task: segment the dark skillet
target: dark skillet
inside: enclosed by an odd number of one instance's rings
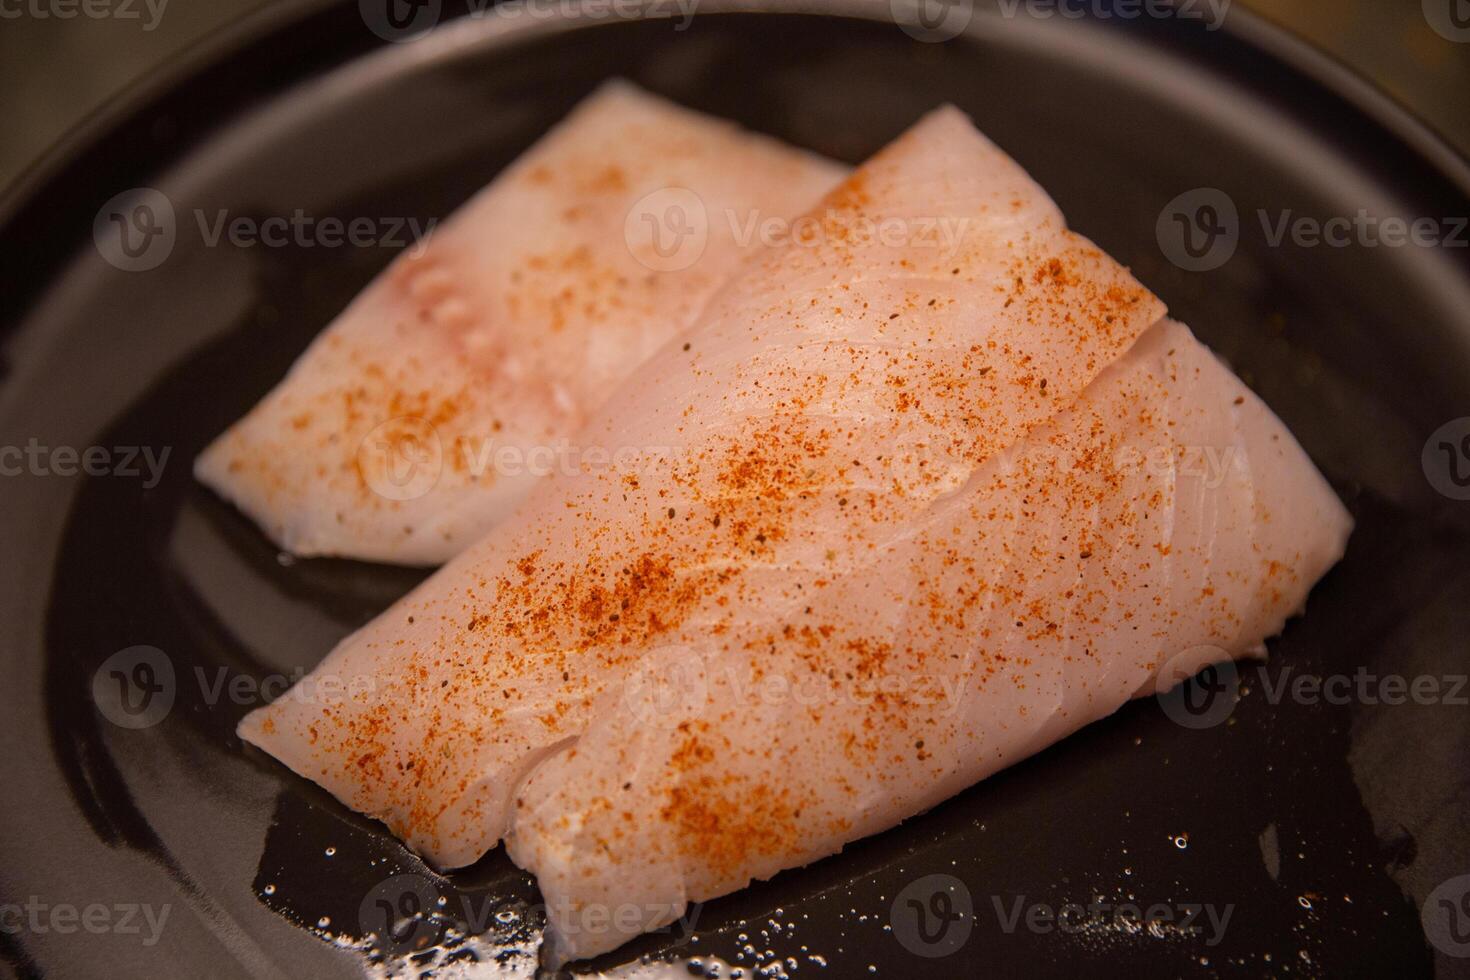
[[[1219,725],[1178,725],[1179,706],[1145,698],[1067,742],[844,854],[706,905],[693,928],[644,938],[591,965],[715,956],[745,969],[795,959],[800,975],[881,976],[1464,976],[1470,944],[1470,783],[1470,707],[1465,706],[1470,589],[1470,452],[1444,424],[1470,415],[1470,249],[1272,244],[1257,215],[1435,218],[1443,235],[1470,210],[1470,170],[1432,136],[1349,74],[1235,9],[1217,32],[1185,17],[1124,19],[1106,2],[1082,21],[977,10],[964,35],[920,42],[888,19],[889,4],[829,3],[826,15],[717,14],[711,1],[684,31],[668,20],[521,18],[502,32],[446,3],[438,30],[413,43],[383,44],[353,4],[289,3],[235,31],[85,127],[0,204],[1,446],[108,447],[114,471],[130,446],[170,451],[159,478],[22,474],[0,478],[0,635],[6,668],[0,688],[0,956],[18,976],[357,976],[365,964],[432,969],[478,957],[529,970],[539,924],[535,886],[498,851],[449,880],[432,876],[385,832],[238,742],[233,725],[260,697],[255,683],[309,666],[419,579],[416,573],[343,561],[284,562],[252,525],[191,480],[193,455],[269,388],[318,330],[393,256],[392,248],[206,247],[193,214],[443,218],[604,78],[618,74],[680,101],[848,161],[861,160],[938,102],[955,101],[1050,190],[1075,225],[1135,270],[1285,418],[1359,521],[1347,558],[1312,594],[1309,613],[1272,644],[1269,668],[1243,668],[1240,700]],[[94,246],[93,219],[114,194],[141,186],[164,193],[178,216],[172,253],[150,271],[119,271]],[[1234,257],[1200,273],[1180,268],[1168,204],[1197,187],[1222,190],[1240,214]],[[368,936],[388,908],[406,909],[416,881],[446,903],[397,940],[430,944],[410,962],[394,939]],[[1047,928],[1044,910],[1099,902],[1167,906],[1173,919],[1150,930],[1105,910]],[[129,684],[173,702],[158,723],[134,728],[113,723]],[[1437,680],[1435,703],[1384,704],[1383,678]],[[1346,698],[1272,693],[1304,674],[1354,680]],[[55,907],[96,905],[95,930],[58,928]],[[958,877],[965,891],[936,900],[929,875]],[[17,929],[3,907],[45,908]],[[1180,921],[1193,904],[1230,919]],[[144,912],[167,915],[151,944]],[[1200,237],[1219,222],[1194,206]]]

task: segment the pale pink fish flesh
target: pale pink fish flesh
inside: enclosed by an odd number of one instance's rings
[[[843,167],[659,99],[622,82],[601,88],[424,241],[409,248],[318,337],[278,386],[196,460],[196,475],[252,517],[280,547],[302,556],[341,556],[408,564],[440,564],[511,512],[545,473],[576,464],[578,449],[568,440],[628,372],[689,324],[712,294],[763,241],[751,224],[800,214],[843,177]]]
[[[1152,690],[1156,676],[1251,652],[1277,631],[1342,552],[1350,520],[1281,423],[1118,265],[1070,231],[1048,196],[953,108],[929,115],[817,206],[818,236],[759,256],[716,296],[689,333],[637,370],[579,435],[586,444],[637,449],[634,459],[548,480],[518,513],[333,652],[315,672],[356,693],[327,705],[303,686],[242,721],[241,735],[391,829],[437,865],[466,865],[504,837],[514,860],[535,873],[548,902],[551,960],[595,955],[678,916],[685,904],[723,894],[897,823]],[[892,239],[853,232],[888,223],[908,232]],[[634,905],[636,922],[599,913]]]

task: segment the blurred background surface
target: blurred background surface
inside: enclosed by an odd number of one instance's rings
[[[131,0],[127,7],[136,14],[130,19],[41,16],[36,11],[60,9],[55,0],[0,0],[0,147],[0,192],[63,134],[129,84],[172,59],[208,33],[233,22],[274,0]],[[1236,4],[1262,14],[1345,61],[1437,129],[1466,155],[1470,155],[1470,40],[1458,44],[1432,29],[1427,11],[1434,3],[1457,12],[1462,21],[1470,19],[1470,0],[1232,0]]]

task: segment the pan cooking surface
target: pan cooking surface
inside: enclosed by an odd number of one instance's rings
[[[535,885],[498,850],[448,879],[433,874],[389,835],[233,737],[234,724],[417,582],[423,573],[342,561],[286,561],[247,520],[192,481],[191,459],[272,385],[316,333],[427,221],[445,217],[605,77],[623,75],[655,92],[852,163],[868,156],[936,103],[954,101],[1049,190],[1077,228],[1131,267],[1282,416],[1348,504],[1359,524],[1348,553],[1260,664],[1202,679],[1180,697],[1143,699],[1048,751],[845,853],[692,910],[688,919],[577,970],[632,970],[644,959],[821,976],[1057,976],[1454,975],[1470,945],[1466,772],[1470,772],[1470,665],[1470,459],[1452,422],[1470,413],[1470,259],[1452,247],[1305,244],[1280,224],[1368,213],[1434,219],[1446,236],[1469,209],[1464,175],[1410,124],[1236,12],[1218,32],[1194,21],[1006,17],[979,9],[963,36],[929,42],[880,19],[702,12],[693,20],[450,19],[425,39],[382,46],[350,5],[322,10],[238,43],[187,79],[138,100],[124,120],[55,168],[0,225],[0,282],[5,288],[0,445],[26,449],[21,473],[0,478],[5,684],[0,687],[1,899],[32,919],[0,934],[0,955],[19,976],[336,975],[466,969],[530,975],[542,917]],[[247,246],[212,236],[223,215],[257,221],[371,218],[379,244],[332,247],[311,234]],[[168,221],[134,223],[127,251],[92,221],[112,196],[141,186]],[[95,906],[94,928],[67,929],[56,908]]]

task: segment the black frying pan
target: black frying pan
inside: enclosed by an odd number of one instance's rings
[[[718,13],[710,0],[693,21],[525,15],[500,25],[445,2],[433,33],[405,44],[375,5],[292,3],[256,18],[84,128],[0,204],[0,296],[4,296],[0,447],[46,446],[45,462],[0,479],[0,643],[0,957],[17,976],[312,976],[533,969],[540,917],[534,885],[498,851],[447,880],[433,875],[386,833],[236,740],[236,719],[416,582],[418,573],[341,561],[284,562],[251,524],[191,480],[193,455],[265,392],[322,326],[392,257],[393,248],[206,246],[193,214],[443,218],[605,77],[622,75],[671,98],[845,160],[860,161],[938,102],[955,101],[1050,190],[1076,226],[1134,269],[1287,420],[1359,521],[1347,558],[1313,593],[1308,617],[1290,624],[1263,671],[1197,680],[1186,701],[1146,700],[892,831],[703,907],[692,926],[646,937],[582,969],[685,959],[824,976],[1465,975],[1470,949],[1469,690],[1462,689],[1470,605],[1470,423],[1445,426],[1470,414],[1470,251],[1444,242],[1470,208],[1470,170],[1426,131],[1347,73],[1236,9],[1218,31],[1185,16],[1124,18],[1125,5],[1093,4],[1086,19],[1006,14],[981,3],[958,35],[943,17],[896,25],[889,3],[830,3],[825,14]],[[175,209],[174,241],[153,269],[123,272],[97,213],[116,193],[154,189]],[[1439,245],[1314,247],[1268,234],[1284,214],[1321,221],[1359,213],[1435,220]],[[106,475],[68,476],[55,447],[107,449]],[[409,910],[415,896],[430,907],[404,934],[372,937],[387,909]],[[1393,705],[1393,678],[1436,681],[1436,695]],[[1348,678],[1318,693],[1291,686],[1301,677]]]

